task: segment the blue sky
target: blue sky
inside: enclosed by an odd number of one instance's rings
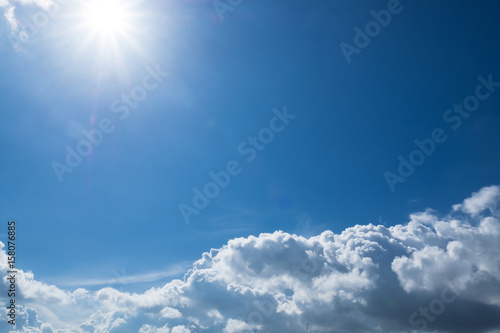
[[[338,234],[355,225],[380,224],[386,227],[407,223],[409,214],[431,208],[443,213],[481,188],[499,183],[500,87],[484,86],[484,80],[500,82],[498,1],[462,3],[401,0],[389,23],[371,38],[368,45],[346,59],[339,45],[343,42],[355,46],[355,27],[363,28],[374,19],[370,12],[388,9],[388,1],[244,1],[219,15],[212,1],[126,1],[123,29],[106,34],[78,14],[81,2],[64,3],[34,35],[25,22],[45,8],[44,1],[24,5],[10,1],[0,2],[5,14],[0,25],[0,87],[1,212],[4,220],[16,219],[18,226],[18,262],[22,269],[34,272],[37,280],[71,291],[79,285],[93,291],[109,285],[117,273],[140,277],[149,274],[156,276],[143,283],[130,282],[125,289],[140,292],[181,277],[204,252],[221,247],[231,239],[278,231],[310,237],[328,230]],[[187,224],[179,210],[179,204],[193,205],[193,188],[201,189],[212,180],[209,173],[223,171],[231,160],[242,170]],[[438,127],[447,137],[403,183],[396,183],[392,191],[383,173],[397,173],[400,155],[407,159],[417,147],[414,140],[427,140]],[[81,132],[99,129],[103,118],[112,129],[80,164],[58,179],[52,163],[66,164],[67,146],[75,150],[85,137]],[[251,162],[237,147],[269,126],[274,117],[285,110],[294,117],[279,131]],[[481,93],[489,95],[459,124],[443,118],[446,111],[473,94],[482,83]],[[132,107],[120,100],[125,94],[148,95]],[[7,15],[13,5],[16,24]],[[155,88],[144,89],[144,79]]]

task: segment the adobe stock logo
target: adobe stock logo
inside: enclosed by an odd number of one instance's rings
[[[383,175],[392,193],[396,191],[395,185],[399,183],[404,183],[415,171],[417,167],[422,165],[427,159],[434,154],[439,144],[443,143],[449,138],[444,129],[437,127],[431,131],[430,136],[421,140],[415,139],[414,142],[417,148],[410,152],[406,158],[401,155],[397,157],[399,164],[397,168],[397,173],[386,171]],[[456,131],[461,127],[464,119],[468,119],[473,113],[478,110],[482,102],[486,101],[497,88],[500,87],[500,82],[493,81],[492,74],[489,74],[487,79],[482,76],[477,77],[479,83],[476,87],[473,94],[466,96],[461,104],[454,103],[452,108],[445,110],[442,116],[445,123],[449,123],[452,130]]]
[[[242,0],[214,0],[213,3],[214,8],[221,22],[224,21],[224,13],[228,11],[231,12],[244,1]]]
[[[225,169],[218,172],[209,172],[209,176],[211,180],[204,185],[201,190],[197,187],[192,189],[194,195],[192,201],[192,206],[181,202],[178,206],[179,211],[183,218],[185,223],[189,224],[192,215],[199,215],[201,210],[205,209],[209,204],[211,199],[215,199],[219,195],[221,190],[227,187],[233,177],[240,174],[243,170],[239,162],[235,160],[231,160],[226,163]],[[250,163],[256,158],[259,152],[264,150],[274,139],[276,134],[282,132],[285,128],[297,115],[289,114],[285,105],[282,112],[277,109],[273,109],[274,116],[269,120],[269,126],[261,129],[256,136],[251,135],[237,146],[237,152],[242,156],[246,156],[245,160]]]
[[[379,35],[383,28],[387,27],[391,22],[393,15],[399,15],[404,9],[399,0],[389,0],[387,4],[387,9],[383,9],[377,12],[371,9],[370,14],[373,18],[373,20],[368,21],[365,25],[363,30],[356,26],[353,29],[356,34],[353,39],[354,46],[343,41],[339,45],[340,48],[348,64],[352,62],[351,58],[353,54],[360,54],[362,49],[366,48],[370,44],[371,40]]]
[[[440,297],[432,299],[429,303],[427,307],[419,307],[418,312],[413,312],[409,317],[408,321],[411,326],[417,328],[417,330],[423,330],[427,328],[429,322],[433,322],[438,318],[436,317],[440,315],[444,312],[446,308],[446,304],[450,305],[451,303],[455,302],[460,295],[460,291],[453,286],[449,281],[445,280],[446,287],[443,288],[440,293]]]

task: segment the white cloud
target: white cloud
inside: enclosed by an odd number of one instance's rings
[[[37,281],[31,272],[19,271],[20,302],[26,305],[21,310],[19,332],[129,332],[152,333],[221,332],[304,332],[307,322],[312,332],[410,332],[416,328],[409,321],[409,316],[450,290],[458,296],[437,319],[428,323],[429,332],[493,332],[500,330],[500,222],[497,208],[500,200],[497,187],[487,187],[474,194],[454,209],[472,214],[465,221],[462,214],[440,216],[433,210],[412,214],[408,223],[387,227],[380,225],[356,225],[338,234],[328,231],[308,238],[279,231],[273,233],[230,240],[224,247],[203,254],[201,259],[195,262],[183,280],[174,280],[159,288],[153,288],[141,294],[124,292],[111,288],[104,288],[95,292],[80,289],[70,292]],[[4,275],[7,269],[5,253],[3,249],[0,253],[0,270]],[[0,289],[0,299],[5,303],[5,282]],[[488,208],[489,215],[481,215]]]
[[[15,17],[15,7],[13,6],[4,6],[7,7],[4,11],[4,16],[11,30],[16,31],[18,30],[18,25],[17,21]],[[0,2],[0,7],[2,7],[1,3]]]
[[[10,31],[10,39],[15,50],[23,53],[25,50],[23,46],[38,34],[41,29],[58,13],[62,5],[66,4],[68,0],[0,0],[0,8],[3,8],[4,16]],[[23,7],[25,13],[20,18],[16,14],[16,9],[21,7]]]
[[[251,331],[252,327],[246,323],[242,321],[233,319],[229,319],[227,322],[226,326],[223,331],[223,333],[237,333]]]
[[[191,331],[189,329],[182,325],[180,325],[172,328],[171,333],[191,333]]]
[[[176,309],[168,307],[164,307],[160,312],[161,317],[169,319],[177,318],[181,318],[182,316],[182,314]]]
[[[493,214],[493,210],[500,197],[500,186],[491,186],[489,187],[484,187],[478,192],[473,193],[471,197],[464,200],[463,204],[458,204],[453,206],[454,211],[459,210],[472,215],[477,216],[481,212],[488,208]]]
[[[166,325],[162,327],[158,328],[147,324],[145,325],[144,325],[139,329],[138,333],[169,333],[171,332],[169,327]]]

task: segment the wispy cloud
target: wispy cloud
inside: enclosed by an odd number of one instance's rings
[[[65,278],[49,279],[54,283],[62,287],[78,287],[99,286],[103,286],[121,284],[132,284],[153,282],[172,277],[185,273],[189,265],[187,264],[183,264],[181,265],[176,265],[166,270],[133,275],[120,274],[111,278],[95,279],[92,278],[86,279]]]
[[[4,16],[10,31],[10,38],[14,48],[17,51],[24,52],[23,44],[24,44],[34,37],[38,31],[37,24],[33,21],[35,16],[39,17],[43,17],[44,20],[49,20],[59,8],[59,2],[66,3],[65,1],[51,0],[0,0],[0,8],[3,8]],[[18,17],[16,14],[16,9],[20,7],[25,7],[33,14],[26,17]],[[27,23],[31,27],[26,27]],[[54,9],[58,9],[55,12]]]
[[[13,30],[14,32],[18,30],[18,25],[17,21],[15,17],[15,7],[13,6],[4,6],[6,7],[4,11],[4,16],[12,32]]]

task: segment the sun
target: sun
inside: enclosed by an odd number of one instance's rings
[[[113,37],[118,34],[125,34],[129,26],[128,20],[131,14],[122,3],[120,0],[91,0],[85,2],[84,7],[82,10],[81,15],[84,23],[91,32],[102,37]]]
[[[137,55],[146,56],[148,38],[151,34],[148,25],[156,15],[143,6],[143,0],[77,0],[68,17],[68,30],[63,32],[72,37],[74,48],[73,53],[85,61],[94,61],[96,68],[103,72],[113,69],[127,77],[127,63],[132,57]]]

